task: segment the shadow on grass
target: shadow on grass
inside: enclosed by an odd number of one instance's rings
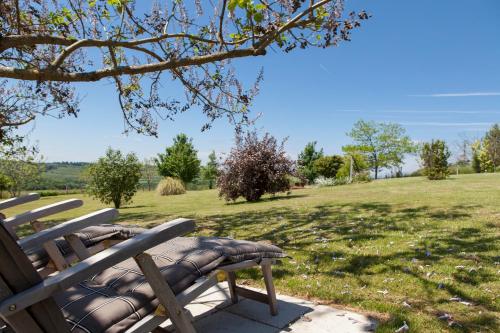
[[[291,205],[260,210],[206,216],[198,219],[198,233],[215,236],[233,236],[255,241],[269,240],[286,251],[305,257],[312,267],[311,273],[323,277],[335,277],[340,284],[345,275],[362,285],[370,287],[371,276],[378,274],[388,276],[396,274],[406,274],[421,292],[422,303],[433,306],[450,302],[448,297],[435,298],[436,290],[444,290],[447,294],[459,297],[492,312],[497,312],[498,308],[491,300],[473,291],[485,283],[494,282],[497,277],[486,268],[475,271],[453,271],[454,264],[450,264],[450,259],[456,261],[470,260],[477,264],[486,263],[491,266],[498,260],[499,245],[493,233],[485,232],[484,227],[492,228],[497,225],[483,224],[479,227],[464,227],[452,232],[447,231],[446,227],[472,218],[471,212],[481,206],[475,205],[454,205],[440,210],[424,205],[403,209],[386,203],[371,202],[367,203],[325,204],[307,207]],[[376,252],[365,254],[356,253],[355,249],[373,241],[386,240],[386,244],[395,239],[401,234],[425,236],[421,238],[415,237],[414,247],[395,248],[388,254],[381,255]],[[119,222],[139,223],[147,229],[175,217],[157,213],[139,212],[127,208],[122,211]],[[453,270],[449,273],[454,283],[442,282],[430,278],[418,266],[447,265]],[[460,323],[467,328],[486,326],[495,327],[495,318],[486,313],[473,316]],[[273,268],[276,280],[295,278],[303,273],[297,265],[288,264]],[[260,202],[306,197],[308,195],[299,194],[266,198]],[[250,270],[243,273],[242,277],[257,280],[262,279],[259,270]],[[392,314],[398,323],[406,316],[398,317],[399,308],[395,306]],[[342,296],[336,294],[332,300],[348,303]],[[259,203],[236,202],[228,205],[254,205]],[[424,306],[419,311],[430,313]],[[334,259],[343,258],[333,264]],[[359,298],[360,302],[367,299]]]
[[[225,204],[229,206],[246,205],[253,205],[268,202],[283,200],[294,199],[299,198],[306,197],[309,195],[305,194],[291,194],[287,195],[279,195],[262,198],[260,200],[252,202],[241,200],[242,201],[228,202]]]

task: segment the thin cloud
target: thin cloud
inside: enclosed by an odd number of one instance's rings
[[[492,125],[494,123],[490,122],[399,122],[399,124],[407,126],[426,126],[447,127],[488,127]]]
[[[322,70],[329,74],[331,74],[331,73],[328,69],[327,67],[320,63],[319,66]]]
[[[427,94],[419,94],[409,95],[407,96],[414,97],[467,97],[488,96],[500,96],[500,92],[466,92],[464,93],[447,93]]]
[[[378,112],[385,113],[408,114],[500,114],[500,110],[382,110]]]
[[[334,112],[347,113],[358,113],[362,112],[367,113],[382,113],[403,114],[500,114],[500,110],[366,110],[354,109],[350,110],[346,109],[341,109]]]

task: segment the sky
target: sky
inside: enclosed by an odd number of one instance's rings
[[[255,78],[260,68],[264,67],[264,80],[253,107],[254,114],[262,114],[254,126],[261,133],[268,132],[280,139],[287,138],[286,149],[294,159],[308,142],[317,141],[327,154],[341,153],[341,146],[352,143],[346,134],[359,119],[398,123],[404,126],[412,139],[419,142],[434,139],[444,139],[453,147],[460,137],[479,138],[494,123],[500,121],[500,1],[496,0],[424,0],[414,1],[378,0],[346,0],[347,10],[365,10],[373,16],[352,34],[352,41],[333,48],[298,50],[289,54],[270,50],[266,56],[238,59],[234,63],[242,80]],[[213,149],[218,153],[228,152],[234,141],[234,131],[225,119],[218,120],[210,131],[199,131],[206,120],[199,110],[193,109],[177,117],[175,121],[160,121],[159,138],[154,138],[135,134],[123,135],[124,126],[113,85],[105,81],[89,84],[80,84],[77,89],[83,99],[79,118],[54,119],[47,117],[38,119],[31,131],[31,141],[37,142],[46,161],[95,161],[109,147],[135,153],[141,158],[152,157],[163,151],[177,133],[183,132],[191,137],[203,162]],[[404,170],[408,172],[417,167],[415,159],[409,158]]]

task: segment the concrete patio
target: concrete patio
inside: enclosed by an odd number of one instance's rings
[[[239,332],[244,333],[298,332],[303,333],[324,333],[328,332],[345,333],[352,333],[373,332],[377,323],[372,319],[360,314],[323,305],[319,305],[309,301],[288,296],[278,294],[279,314],[275,316],[270,316],[268,305],[240,297],[238,304],[231,304],[226,282],[222,282],[207,291],[187,307],[195,318],[195,326],[198,332],[211,333]],[[167,322],[162,326],[168,329],[171,325]]]

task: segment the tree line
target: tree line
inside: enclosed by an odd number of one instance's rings
[[[444,140],[435,140],[417,144],[407,135],[405,129],[399,124],[359,120],[347,134],[353,142],[342,147],[343,155],[326,155],[322,148],[318,148],[316,141],[309,142],[293,161],[286,153],[285,141],[279,142],[271,135],[267,133],[261,138],[255,131],[237,135],[235,145],[224,159],[216,156],[215,151],[210,152],[206,165],[202,165],[192,139],[182,133],[174,137],[172,144],[156,157],[140,161],[134,153],[124,154],[118,150],[108,149],[105,155],[89,166],[85,173],[85,185],[89,193],[107,203],[113,203],[118,207],[131,200],[141,184],[151,190],[155,187],[160,194],[165,195],[185,193],[188,184],[204,181],[210,189],[217,187],[221,197],[227,200],[235,200],[241,196],[250,201],[258,200],[264,193],[286,192],[295,186],[316,185],[340,185],[353,182],[369,181],[372,175],[376,180],[384,170],[392,170],[396,176],[401,176],[405,157],[409,154],[419,154],[423,174],[432,180],[444,179],[450,175],[450,160],[451,152]],[[0,162],[0,191],[9,191],[12,196],[19,195],[21,190],[28,189],[43,172],[44,164],[39,163],[34,149],[25,149],[17,152],[15,156],[4,155]],[[456,165],[469,165],[475,172],[493,172],[500,166],[500,127],[496,123],[483,137],[470,145],[470,155],[465,151],[459,155]],[[48,169],[53,169],[54,165],[50,163]],[[80,162],[73,165],[84,166]]]

